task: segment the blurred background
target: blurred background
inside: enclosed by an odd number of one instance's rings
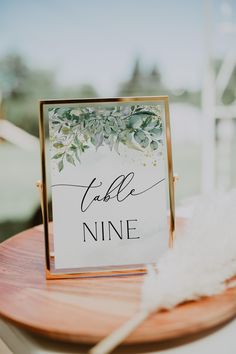
[[[236,0],[230,0],[165,0],[122,0],[118,1],[102,0],[63,0],[0,0],[0,241],[26,228],[40,222],[39,197],[34,183],[40,178],[40,160],[38,136],[38,99],[147,95],[168,95],[170,99],[171,122],[173,146],[174,169],[180,177],[177,188],[177,205],[181,207],[195,196],[217,190],[228,190],[236,186],[236,15]]]

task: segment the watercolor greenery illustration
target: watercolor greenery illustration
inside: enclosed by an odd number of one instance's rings
[[[56,161],[59,173],[63,170],[66,162],[75,166],[81,162],[81,157],[85,151],[93,147],[97,150],[102,146],[108,146],[111,151],[114,150],[119,154],[119,147],[121,143],[131,149],[135,149],[142,152],[148,150],[154,151],[162,148],[162,141],[163,125],[159,106],[136,105],[130,106],[122,106],[103,107],[82,107],[78,108],[66,107],[49,108],[49,115],[50,137],[52,149],[52,159]]]

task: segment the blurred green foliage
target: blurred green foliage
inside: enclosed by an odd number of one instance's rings
[[[95,97],[97,94],[94,88],[90,84],[85,84],[78,87],[74,87],[62,88],[57,85],[55,72],[45,70],[33,69],[29,67],[23,57],[16,54],[12,54],[5,57],[0,60],[0,92],[3,96],[5,107],[5,115],[7,119],[15,124],[19,127],[36,136],[38,136],[38,105],[37,103],[39,99],[67,98],[76,97]]]
[[[24,58],[16,54],[12,54],[0,59],[0,99],[2,95],[4,106],[4,117],[19,127],[32,134],[38,137],[38,100],[43,99],[81,97],[94,97],[98,95],[92,85],[86,84],[76,87],[72,87],[60,88],[56,82],[56,76],[54,72],[45,70],[33,69],[27,64]],[[25,151],[13,145],[6,143],[1,143],[0,139],[0,158],[1,162],[0,183],[0,241],[36,223],[40,223],[41,219],[39,209],[39,197],[35,185],[36,180],[40,178],[40,170],[39,151]]]
[[[170,102],[183,102],[195,105],[200,107],[201,101],[200,90],[192,92],[185,89],[181,89],[174,91],[170,90],[163,82],[161,74],[156,65],[148,71],[141,68],[140,61],[141,60],[137,59],[134,64],[133,70],[129,79],[121,84],[118,92],[118,96],[137,96],[142,95],[146,96],[157,95],[168,95]]]
[[[236,98],[236,66],[235,64],[232,72],[230,76],[228,84],[224,91],[221,99],[223,104],[225,105],[229,105],[235,102]],[[216,75],[218,75],[219,72],[222,65],[222,60],[220,59],[218,59],[214,61],[214,67]],[[222,103],[220,102],[219,102],[217,103]]]

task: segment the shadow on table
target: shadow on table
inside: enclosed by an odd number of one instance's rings
[[[164,341],[156,343],[151,343],[131,345],[121,345],[110,354],[146,354],[157,353],[157,352],[179,347],[185,345],[189,344],[200,339],[202,339],[224,327],[225,323],[226,324],[232,321],[230,320],[222,324],[211,329],[197,334],[189,335],[185,337]],[[34,337],[38,339],[39,342],[43,341],[44,345],[46,344],[47,349],[51,349],[57,353],[83,354],[87,354],[91,347],[90,345],[76,344],[70,344],[63,342],[58,343],[58,341],[46,339],[38,334],[35,334]]]

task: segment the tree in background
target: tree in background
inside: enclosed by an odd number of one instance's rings
[[[168,90],[164,86],[162,82],[161,74],[160,73],[155,65],[149,73],[144,73],[141,69],[140,62],[139,58],[135,60],[134,67],[130,79],[122,84],[118,93],[119,96],[127,96],[150,95],[162,95],[166,94]]]
[[[5,97],[14,98],[19,98],[24,96],[26,87],[26,82],[29,76],[29,70],[21,57],[17,55],[11,55],[7,56],[0,61],[0,82],[1,88]]]
[[[118,91],[118,96],[136,96],[141,95],[145,96],[152,95],[168,95],[171,102],[182,102],[189,103],[195,105],[200,105],[200,91],[192,92],[185,89],[181,89],[174,91],[170,90],[163,82],[161,74],[156,65],[155,65],[149,70],[145,72],[141,67],[139,58],[136,59],[130,79],[123,83]]]

